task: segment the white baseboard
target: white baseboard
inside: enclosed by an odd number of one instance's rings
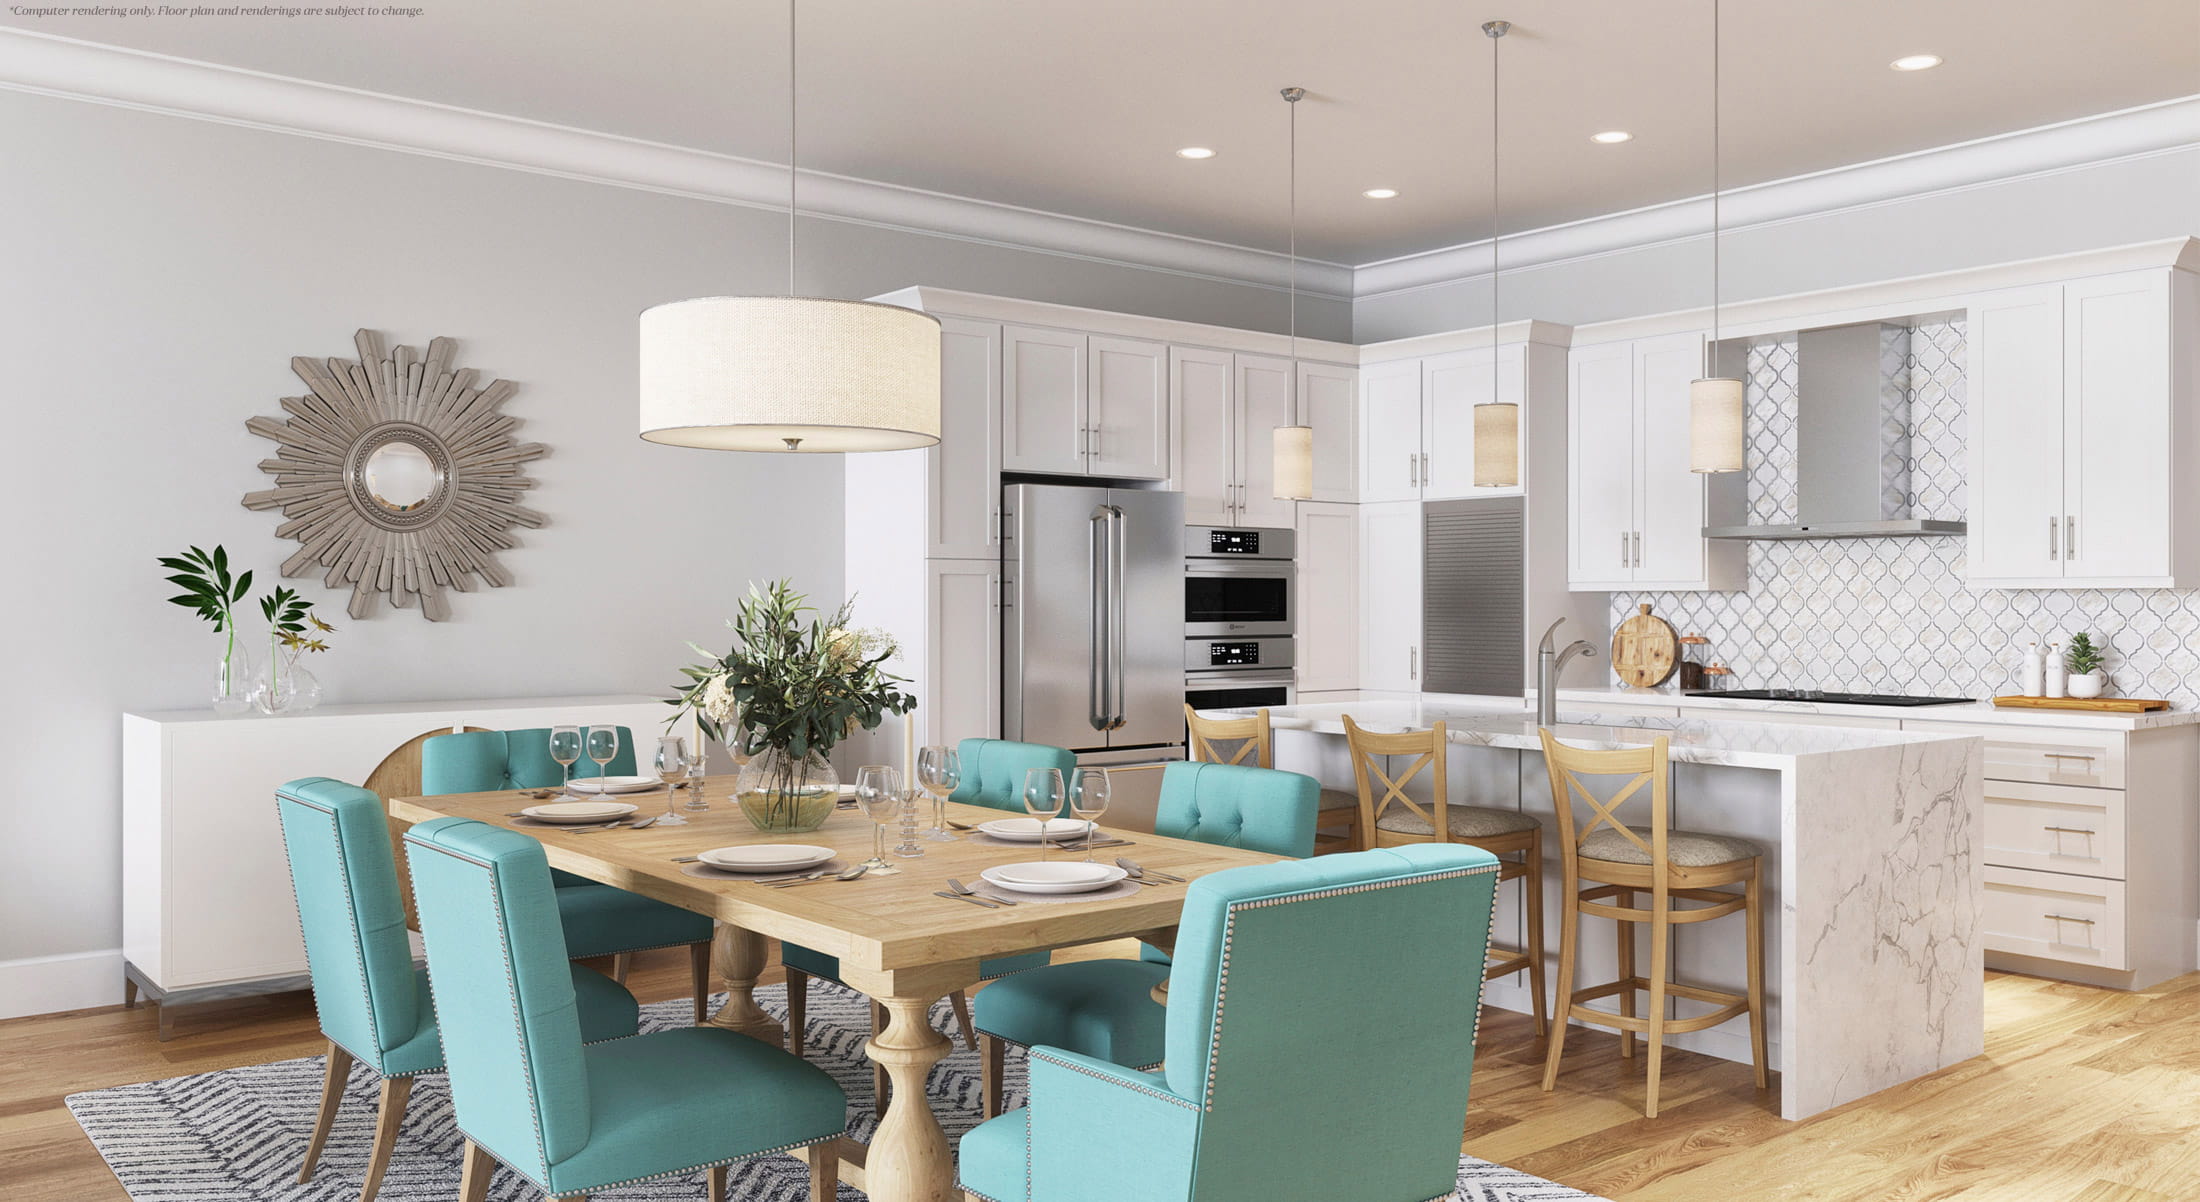
[[[120,948],[71,954],[0,961],[0,1019],[5,1019],[116,1004],[123,1000],[123,957]]]

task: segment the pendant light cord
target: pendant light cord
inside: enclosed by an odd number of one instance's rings
[[[788,0],[789,25],[788,48],[789,82],[788,129],[789,143],[788,269],[788,296],[796,296],[796,230],[797,140],[797,0]]]
[[[1712,39],[1713,77],[1712,129],[1713,153],[1712,176],[1713,189],[1712,198],[1713,222],[1712,240],[1713,324],[1712,337],[1705,350],[1705,378],[1712,378],[1718,374],[1717,350],[1720,328],[1720,251],[1721,137],[1720,68],[1721,0],[1713,0],[1713,35]]]
[[[1483,28],[1489,34],[1492,51],[1492,120],[1491,187],[1492,209],[1492,311],[1491,318],[1492,340],[1492,404],[1501,402],[1501,373],[1498,358],[1500,282],[1499,247],[1501,238],[1499,172],[1500,159],[1499,140],[1501,131],[1500,116],[1500,62],[1499,43],[1509,28],[1509,22],[1493,22]]]
[[[1296,118],[1298,101],[1304,96],[1304,88],[1286,88],[1283,93],[1289,109],[1288,206],[1289,295],[1289,311],[1288,320],[1290,355],[1295,364],[1297,354],[1296,333],[1297,295],[1296,217],[1297,147]]]

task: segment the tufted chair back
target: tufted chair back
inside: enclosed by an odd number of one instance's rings
[[[411,957],[402,898],[382,800],[369,790],[327,778],[312,777],[290,781],[277,790],[277,805],[321,1029],[329,1039],[378,1071],[384,1071],[383,1053],[413,1038],[424,1019]]]
[[[507,731],[474,731],[437,736],[422,744],[422,787],[424,795],[483,792],[512,789],[556,787],[563,781],[563,771],[549,753],[549,727]],[[571,767],[575,780],[604,775],[636,775],[636,754],[630,729],[620,726],[618,755],[602,769],[585,756]]]
[[[585,1147],[590,1137],[589,1091],[577,1005],[559,914],[542,846],[524,835],[470,819],[440,818],[412,826],[405,837],[458,1126],[468,1137],[534,1180],[548,1179],[550,1167]]]
[[[1155,825],[1156,834],[1298,858],[1312,855],[1320,790],[1318,781],[1298,773],[1212,762],[1177,762],[1165,766]]]
[[[990,739],[974,738],[961,740],[957,750],[962,779],[949,800],[1023,814],[1021,792],[1026,771],[1037,768],[1054,768],[1063,772],[1065,787],[1076,765],[1072,752],[1049,745]]]

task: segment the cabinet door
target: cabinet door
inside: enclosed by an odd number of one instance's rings
[[[2171,452],[2173,444],[2169,272],[2156,270],[2077,281],[2064,286],[2063,442],[2064,580],[2168,583],[2173,573]]]
[[[1355,505],[1309,502],[1298,506],[1296,679],[1299,692],[1358,688],[1359,675],[1359,522]]]
[[[2055,581],[2063,575],[2060,539],[2065,461],[2063,298],[2060,284],[1995,292],[1974,298],[1968,307],[1966,406],[1969,418],[1967,566],[1972,583]],[[2139,515],[2117,514],[2118,520]]]
[[[1165,480],[1170,474],[1171,425],[1169,415],[1168,347],[1160,343],[1094,336],[1089,341],[1090,384],[1088,461],[1090,474],[1116,478]]]
[[[1632,577],[1632,548],[1635,446],[1634,363],[1630,342],[1573,348],[1569,357],[1569,584],[1574,590],[1599,590],[1629,587]]]
[[[1359,436],[1358,374],[1353,368],[1317,363],[1298,364],[1298,423],[1314,429],[1312,500],[1334,502],[1358,501]]]
[[[1288,528],[1294,524],[1294,501],[1274,497],[1273,449],[1275,428],[1293,424],[1294,364],[1288,360],[1240,355],[1236,357],[1236,450],[1238,494],[1235,524],[1242,526]]]
[[[942,324],[942,438],[927,454],[928,557],[989,559],[998,555],[998,480],[1000,464],[1001,341],[1001,325],[945,316]]]
[[[928,630],[925,683],[917,716],[924,722],[919,744],[953,744],[967,737],[998,737],[1000,730],[1000,577],[997,562],[982,560],[931,560],[926,564]]]
[[[1170,350],[1171,402],[1178,421],[1177,484],[1183,495],[1185,523],[1192,525],[1232,525],[1235,505],[1235,450],[1234,358],[1229,352],[1176,347]]]
[[[1003,330],[1003,470],[1085,475],[1087,437],[1087,336],[1042,328],[1009,326]]]
[[[1641,587],[1705,588],[1705,477],[1690,470],[1690,383],[1702,374],[1703,336],[1690,333],[1636,341],[1633,348],[1634,376],[1638,408],[1636,425],[1639,459],[1636,468],[1637,489],[1633,580]]]
[[[1360,686],[1364,690],[1421,691],[1420,650],[1422,627],[1422,506],[1415,501],[1360,506],[1360,613],[1361,617]]]
[[[1364,502],[1400,501],[1420,498],[1422,434],[1421,368],[1419,359],[1371,365],[1361,370],[1361,448],[1360,499]]]
[[[1519,485],[1482,487],[1474,485],[1474,407],[1494,400],[1519,405],[1524,399],[1524,349],[1519,343],[1495,348],[1459,352],[1423,360],[1422,402],[1423,448],[1425,452],[1423,495],[1424,499],[1453,499],[1518,493]],[[1519,479],[1516,441],[1514,481]]]

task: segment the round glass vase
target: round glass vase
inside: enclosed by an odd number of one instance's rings
[[[322,688],[316,677],[301,665],[283,662],[278,658],[263,672],[251,697],[252,705],[264,714],[299,714],[311,710],[321,700]]]
[[[772,835],[810,832],[821,828],[834,812],[839,792],[839,777],[828,761],[816,751],[798,759],[782,748],[764,748],[739,769],[734,796],[741,811],[758,830]]]
[[[251,706],[257,682],[246,642],[236,641],[227,646],[225,655],[216,662],[212,689],[209,696],[211,707],[219,716],[234,716],[245,713]]]

